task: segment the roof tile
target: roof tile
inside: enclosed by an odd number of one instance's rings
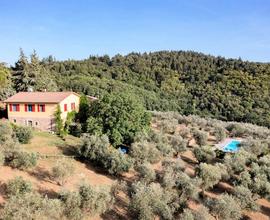
[[[79,96],[79,95],[73,92],[20,92],[10,97],[6,100],[3,102],[10,103],[53,103],[58,103],[65,99],[67,97],[72,94]]]

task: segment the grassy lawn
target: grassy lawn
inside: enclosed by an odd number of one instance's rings
[[[69,135],[65,137],[65,140],[64,140],[56,135],[48,132],[36,131],[33,132],[33,137],[30,142],[31,143],[25,144],[22,146],[27,150],[35,152],[38,152],[42,154],[63,154],[64,151],[68,150],[69,147],[70,149],[70,146],[76,146],[80,143],[80,139]]]

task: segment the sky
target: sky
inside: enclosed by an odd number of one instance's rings
[[[52,55],[58,60],[73,59],[84,59],[92,55],[104,55],[127,54],[131,52],[146,52],[164,50],[191,50],[208,54],[230,58],[241,58],[245,60],[265,62],[270,62],[270,0],[0,0],[0,61],[13,65],[18,58],[20,47],[29,56],[35,48],[40,58]]]

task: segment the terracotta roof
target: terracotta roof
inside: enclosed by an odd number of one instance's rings
[[[73,92],[20,92],[10,97],[6,100],[3,102],[10,103],[58,103],[65,99],[67,97],[72,94],[79,96],[79,95]]]

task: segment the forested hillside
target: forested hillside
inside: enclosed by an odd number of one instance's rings
[[[222,57],[215,57],[194,52],[174,51],[159,51],[161,52],[138,54],[140,53],[132,53],[125,56],[117,55],[111,58],[107,56],[92,56],[87,59],[79,61],[70,60],[61,62],[54,60],[51,56],[39,62],[36,53],[31,55],[31,60],[27,61],[25,55],[21,53],[19,60],[12,69],[14,86],[16,90],[25,90],[30,86],[37,90],[45,89],[50,90],[70,90],[100,97],[107,93],[116,92],[127,92],[135,94],[142,99],[147,109],[162,111],[177,111],[184,114],[194,114],[216,118],[224,120],[249,122],[270,127],[270,114],[269,110],[270,100],[269,90],[270,86],[270,64],[250,62],[245,62],[240,59],[226,59]]]

